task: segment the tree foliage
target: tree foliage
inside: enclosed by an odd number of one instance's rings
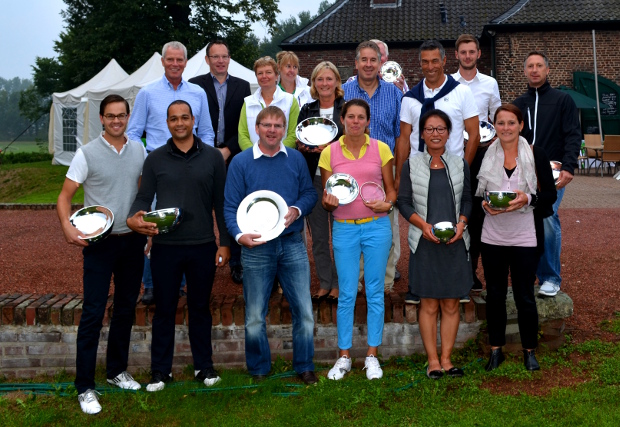
[[[276,54],[281,50],[279,47],[283,40],[299,31],[309,24],[313,20],[329,8],[333,3],[327,0],[323,0],[320,4],[316,15],[312,15],[310,11],[303,11],[299,13],[297,18],[291,16],[283,21],[279,21],[271,34],[271,39],[264,38],[260,45],[260,56],[270,56],[275,59]]]
[[[22,101],[24,115],[35,116],[37,112],[49,109],[50,95],[54,92],[66,91],[83,83],[94,76],[113,58],[129,73],[133,72],[156,52],[161,52],[162,45],[171,40],[181,41],[188,49],[188,55],[192,56],[211,39],[225,39],[235,53],[235,60],[250,65],[258,54],[258,41],[251,37],[251,24],[263,20],[271,30],[275,26],[278,9],[278,0],[80,0],[64,0],[66,8],[62,13],[66,28],[55,42],[56,58],[37,58],[33,67],[34,89],[24,93]]]
[[[13,140],[25,129],[31,124],[29,118],[21,117],[19,105],[21,92],[32,90],[32,80],[16,78],[10,79],[11,80],[0,78],[0,141],[4,142]],[[25,135],[28,139],[38,136],[36,132],[40,132],[44,125],[39,123],[27,131]],[[39,113],[34,119],[40,118]],[[1,144],[0,149],[5,148]]]

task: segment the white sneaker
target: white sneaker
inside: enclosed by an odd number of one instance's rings
[[[369,380],[382,378],[383,372],[381,368],[378,360],[375,356],[371,355],[366,357],[365,362],[366,375]]]
[[[119,388],[133,390],[139,390],[142,386],[136,381],[133,378],[128,372],[124,371],[112,379],[107,379],[107,383],[118,386]]]
[[[343,378],[346,373],[350,372],[352,363],[350,358],[346,356],[341,356],[336,362],[333,368],[330,369],[327,376],[328,379],[339,380]]]
[[[160,372],[152,372],[152,378],[149,384],[147,385],[146,390],[149,392],[154,392],[163,390],[165,387],[165,383],[172,381],[172,374],[165,375]]]
[[[538,292],[539,295],[543,295],[552,297],[557,295],[560,289],[560,286],[547,281],[545,281],[540,288]]]
[[[89,389],[84,392],[78,395],[78,400],[80,404],[82,411],[87,414],[96,414],[100,412],[102,408],[98,401],[97,394],[100,394],[95,390]]]
[[[201,370],[195,370],[195,379],[200,382],[202,382],[209,387],[214,385],[220,381],[221,379],[218,373],[213,367]]]

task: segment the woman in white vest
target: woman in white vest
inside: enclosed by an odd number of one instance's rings
[[[255,93],[245,98],[244,104],[240,114],[240,119],[238,127],[239,135],[239,145],[242,151],[249,148],[259,140],[258,136],[255,129],[256,122],[256,118],[261,110],[268,106],[275,106],[280,108],[284,112],[288,126],[286,135],[283,141],[284,145],[291,148],[296,148],[296,137],[295,132],[299,110],[299,105],[294,96],[283,91],[277,86],[278,70],[276,62],[270,56],[265,56],[256,60],[253,67],[258,81],[259,87]]]
[[[438,380],[445,374],[452,377],[464,376],[463,370],[452,365],[451,354],[456,338],[460,320],[459,297],[468,293],[472,283],[472,272],[469,259],[469,236],[467,230],[467,222],[473,205],[470,188],[470,173],[467,163],[463,158],[449,153],[445,148],[452,126],[449,117],[441,110],[433,109],[421,115],[420,128],[425,145],[425,151],[409,159],[403,166],[398,197],[399,212],[410,222],[408,238],[410,251],[409,281],[414,284],[413,292],[421,298],[419,321],[420,331],[428,359],[427,377]],[[434,223],[451,222],[455,230],[454,236],[445,243],[435,236]],[[437,351],[437,317],[441,310],[441,357]]]
[[[279,71],[279,87],[285,92],[293,95],[298,102],[300,108],[307,103],[313,101],[308,84],[309,80],[298,75],[299,69],[299,59],[295,53],[290,51],[282,51],[276,54],[277,63]]]

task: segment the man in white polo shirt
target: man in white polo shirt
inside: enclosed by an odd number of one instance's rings
[[[419,57],[424,79],[404,95],[402,102],[400,116],[400,135],[396,144],[396,183],[398,189],[402,167],[407,158],[424,151],[424,144],[419,131],[419,118],[427,111],[433,108],[441,109],[450,117],[452,124],[452,130],[445,148],[450,152],[465,158],[470,166],[474,158],[479,142],[479,128],[478,109],[470,89],[465,85],[461,85],[451,76],[445,74],[444,69],[446,61],[445,51],[442,45],[436,40],[428,40],[421,45]],[[420,302],[419,298],[411,293],[411,280],[405,302],[416,304]],[[464,146],[463,129],[469,133],[469,141],[466,147]]]
[[[479,42],[472,34],[462,34],[457,40],[455,46],[455,54],[459,64],[459,70],[451,76],[458,82],[469,87],[473,94],[479,110],[479,120],[493,123],[495,112],[501,105],[500,95],[497,82],[494,78],[479,72],[477,68],[477,62],[481,55]],[[480,251],[480,240],[484,215],[481,206],[474,204],[470,218],[468,228],[470,236],[470,252],[474,282],[472,290],[477,293],[482,290],[482,284],[476,274]],[[477,176],[487,147],[482,145],[478,148],[474,160],[470,166],[471,186],[476,189],[478,181]]]

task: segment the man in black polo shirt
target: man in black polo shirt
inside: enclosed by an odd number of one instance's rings
[[[225,265],[230,258],[229,239],[223,218],[224,187],[226,172],[223,158],[219,150],[204,143],[192,133],[194,119],[190,105],[186,101],[179,100],[171,102],[167,112],[167,124],[172,136],[167,143],[151,152],[145,161],[140,188],[130,211],[127,223],[132,230],[154,237],[151,252],[151,264],[154,286],[155,312],[152,331],[151,360],[152,381],[147,386],[147,391],[160,391],[172,378],[172,367],[174,346],[175,316],[178,300],[178,289],[184,273],[187,279],[189,337],[194,363],[196,379],[209,387],[221,379],[213,368],[211,338],[212,319],[209,306],[210,296],[216,268]],[[149,210],[155,194],[157,194],[156,209],[179,207],[183,213],[183,219],[175,230],[166,234],[160,234],[154,224],[143,221],[144,214]],[[214,210],[220,236],[220,248],[216,246],[212,212]]]

